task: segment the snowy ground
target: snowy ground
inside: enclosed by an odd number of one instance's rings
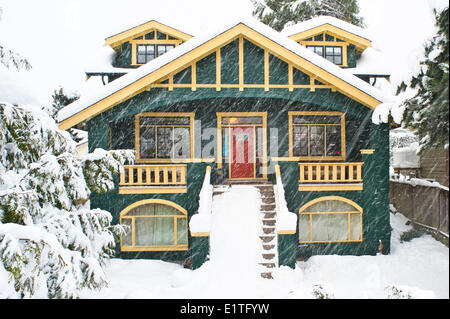
[[[159,298],[168,299],[181,298],[185,299],[208,298],[283,298],[307,299],[315,298],[313,291],[327,295],[331,298],[346,299],[377,298],[382,299],[390,297],[397,288],[397,297],[428,298],[449,299],[449,252],[448,248],[427,234],[407,242],[400,242],[400,235],[411,228],[404,223],[408,220],[399,213],[391,216],[392,235],[390,255],[366,256],[315,256],[304,262],[297,262],[295,270],[285,267],[281,267],[275,271],[273,280],[262,279],[254,275],[257,271],[257,255],[258,218],[256,214],[257,206],[252,197],[258,201],[258,195],[250,188],[241,187],[238,192],[226,193],[213,202],[213,223],[211,233],[211,259],[198,269],[193,271],[172,263],[150,260],[128,260],[112,259],[105,269],[110,285],[99,292],[85,291],[81,298]],[[229,204],[225,206],[219,202],[226,199]]]

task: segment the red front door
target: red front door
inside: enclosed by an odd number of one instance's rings
[[[254,178],[254,162],[255,158],[254,153],[255,144],[254,127],[247,127],[243,126],[241,127],[231,127],[231,140],[230,138],[231,148],[231,163],[230,178]]]

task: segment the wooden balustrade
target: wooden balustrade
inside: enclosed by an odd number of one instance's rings
[[[177,187],[182,186],[186,186],[186,164],[178,164],[176,165],[128,165],[124,166],[124,172],[120,174],[120,181],[119,186],[124,187],[136,187],[159,186],[173,186]]]
[[[303,191],[312,190],[362,190],[362,184],[363,180],[362,175],[362,170],[363,162],[354,162],[352,163],[299,163],[300,175],[299,181],[300,185],[299,189]],[[334,185],[339,184],[339,187],[332,186]],[[303,185],[308,184],[308,187],[302,186]],[[322,185],[327,184],[327,187]]]

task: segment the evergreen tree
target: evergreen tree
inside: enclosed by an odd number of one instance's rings
[[[425,46],[425,55],[420,62],[421,70],[418,75],[412,77],[408,85],[402,82],[397,91],[397,95],[408,88],[416,90],[415,94],[412,98],[406,99],[403,103],[405,108],[403,125],[413,130],[417,136],[421,147],[420,154],[429,149],[448,145],[449,141],[449,9],[448,7],[440,13],[435,12],[436,18],[436,25],[439,31]]]
[[[79,99],[81,97],[76,93],[66,93],[62,87],[58,87],[60,88],[54,90],[52,97],[53,101],[51,106],[48,108],[44,108],[47,112],[52,117],[56,120],[57,114],[62,108]],[[75,142],[79,143],[82,139],[75,130],[69,129],[68,131]]]
[[[56,298],[76,298],[82,288],[101,288],[107,283],[101,266],[105,260],[114,254],[115,236],[124,232],[124,227],[111,225],[112,217],[109,212],[98,209],[90,209],[88,202],[91,192],[101,193],[109,191],[114,188],[113,177],[126,162],[131,162],[134,156],[132,151],[106,151],[98,149],[81,160],[75,156],[75,144],[67,132],[59,130],[55,121],[44,112],[35,107],[14,106],[5,102],[0,102],[0,271],[9,273],[9,291],[0,291],[0,299],[13,297],[26,298],[34,296]]]
[[[24,69],[27,70],[31,69],[31,65],[26,58],[23,57],[19,54],[15,52],[8,49],[1,44],[0,45],[0,64],[4,65],[5,67],[10,68],[11,66],[18,70]],[[0,22],[2,15],[3,11],[1,7],[0,8]]]
[[[363,19],[358,16],[359,10],[359,6],[357,0],[252,0],[255,7],[253,14],[262,22],[270,26],[276,30],[281,31],[284,27],[298,23],[322,15],[335,17],[361,27],[364,27]]]

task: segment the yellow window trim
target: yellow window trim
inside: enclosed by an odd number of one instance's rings
[[[170,206],[176,209],[182,213],[187,216],[187,211],[179,205],[173,202],[167,200],[157,199],[146,199],[134,203],[128,206],[120,212],[119,216],[121,217],[123,216],[131,210],[137,207],[147,204],[162,204]]]
[[[347,48],[349,44],[349,43],[345,42],[331,41],[300,41],[299,43],[306,47],[309,46],[322,46],[327,47],[325,46],[336,47],[341,47],[342,51],[342,64],[341,64],[337,66],[344,67],[348,67],[348,63]]]
[[[359,151],[361,152],[359,153],[364,154],[372,154],[376,151],[373,149],[363,149]]]
[[[309,215],[309,227],[310,241],[299,241],[300,244],[315,243],[357,243],[363,241],[363,218],[362,220],[363,211],[362,207],[353,201],[343,197],[339,196],[326,196],[317,198],[309,202],[302,206],[299,210],[299,215]],[[350,214],[360,214],[360,218],[361,230],[360,228],[361,240],[352,240],[326,241],[312,241],[312,214],[347,214],[348,232],[348,236],[350,236],[350,226],[351,228],[350,219]],[[350,205],[356,209],[356,211],[342,212],[304,212],[305,209],[319,202],[329,200],[335,200],[344,202]]]
[[[336,90],[371,109],[373,109],[382,102],[380,101],[325,70],[280,45],[243,24],[239,24],[192,50],[123,88],[98,101],[86,108],[63,121],[59,125],[60,129],[65,130],[79,123],[89,119],[146,90],[161,79],[177,72],[189,66],[195,61],[203,58],[215,51],[220,47],[242,36],[278,57],[283,57],[283,59],[291,62],[294,67],[306,73],[314,74],[319,81],[324,82],[336,87]]]
[[[303,191],[359,191],[363,190],[363,185],[364,184],[360,183],[358,184],[323,184],[325,185],[316,184],[304,185],[306,184],[299,185],[298,191]]]
[[[187,211],[179,205],[173,202],[167,200],[157,199],[146,199],[134,203],[128,206],[119,213],[120,223],[122,223],[122,219],[131,219],[134,224],[134,217],[127,217],[125,216],[128,212],[137,207],[148,204],[162,204],[173,207],[178,211],[182,213],[185,216],[173,215],[168,216],[168,218],[174,218],[174,240],[177,244],[178,240],[177,224],[175,221],[178,218],[182,218],[187,220]],[[122,237],[120,240],[120,247],[121,251],[162,251],[181,251],[188,250],[188,244],[183,244],[155,246],[122,246]],[[132,243],[135,243],[135,232],[131,230],[132,239]],[[164,216],[154,216],[157,217],[166,217]],[[132,225],[132,230],[134,227]]]
[[[234,125],[222,124],[222,117],[262,117],[262,124],[254,125],[249,125],[243,124],[239,126],[245,126],[262,127],[262,145],[263,151],[262,164],[263,170],[262,177],[258,178],[254,175],[254,178],[242,178],[245,179],[267,179],[267,160],[268,156],[267,151],[267,112],[217,112],[217,152],[217,166],[220,170],[223,167],[222,162],[223,159],[222,154],[222,127],[231,127]],[[231,161],[229,161],[229,172],[231,172]],[[234,180],[238,180],[241,178],[231,178]],[[254,167],[254,172],[256,175],[256,167]],[[254,166],[256,166],[256,162],[255,160]],[[257,146],[255,142],[255,149]],[[230,150],[228,153],[230,157]],[[255,154],[256,157],[256,151]]]
[[[143,112],[135,115],[135,158],[137,163],[141,163],[162,162],[172,162],[178,159],[160,159],[156,158],[152,159],[141,159],[139,149],[140,151],[140,141],[139,137],[140,131],[139,121],[140,117],[190,117],[190,123],[189,125],[190,129],[190,160],[194,160],[194,121],[195,113],[189,112],[162,112],[164,113],[156,112]],[[187,127],[184,124],[183,127]],[[176,125],[173,126],[176,127]]]
[[[353,201],[344,197],[338,196],[324,196],[315,199],[307,203],[300,208],[299,211],[300,215],[307,208],[319,202],[324,201],[335,200],[344,202],[354,207],[357,211],[362,213],[363,211],[362,207]]]
[[[171,187],[153,186],[149,186],[147,187],[119,187],[119,189],[118,193],[121,194],[168,194],[183,193],[187,193],[187,189],[186,186],[178,187]]]
[[[340,112],[322,111],[288,111],[289,121],[289,158],[295,158],[299,160],[345,160],[346,156],[346,148],[345,125],[345,113]],[[341,156],[296,156],[294,157],[293,152],[293,117],[298,115],[336,115],[341,117]]]
[[[145,34],[153,30],[161,32],[169,35],[182,41],[186,41],[192,38],[192,36],[188,34],[176,29],[153,20],[145,23],[117,34],[109,37],[105,39],[105,46],[110,46],[113,48],[115,48],[123,43]]]
[[[208,232],[191,232],[191,236],[194,237],[206,237],[210,236],[210,233]]]
[[[330,35],[341,39],[347,42],[354,44],[360,52],[364,51],[367,47],[372,47],[371,41],[369,40],[329,24],[323,24],[325,25],[318,26],[314,28],[289,36],[289,38],[297,42],[303,41],[308,38],[313,37],[317,35],[322,33],[326,33]]]

